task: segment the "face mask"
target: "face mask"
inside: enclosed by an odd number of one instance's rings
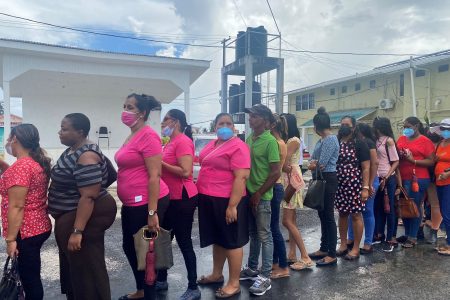
[[[8,154],[12,156],[13,156],[11,144],[9,143],[5,145],[5,149]]]
[[[167,126],[163,128],[161,133],[162,133],[163,136],[165,136],[169,137],[173,134],[174,128]]]
[[[413,136],[415,132],[414,133],[414,129],[410,128],[404,128],[403,133],[403,135],[409,138]]]
[[[221,140],[225,141],[228,140],[234,136],[233,130],[227,127],[222,127],[217,130],[217,137]]]
[[[121,121],[127,126],[131,128],[131,127],[135,126],[139,119],[139,118],[137,115],[137,113],[127,111],[123,111],[121,117]]]
[[[339,135],[343,137],[345,137],[349,136],[352,132],[352,128],[346,125],[344,125],[340,127],[339,131]]]
[[[445,130],[441,131],[440,135],[445,139],[450,139],[450,130]]]

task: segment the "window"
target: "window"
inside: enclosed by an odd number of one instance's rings
[[[315,107],[315,98],[314,93],[310,93],[309,96],[309,109],[314,109]]]
[[[443,64],[445,65],[440,65],[438,68],[438,72],[445,72],[449,71],[449,64]]]
[[[301,96],[296,96],[296,103],[295,101],[296,107],[296,111],[300,111],[302,110],[301,105]]]
[[[376,81],[374,80],[370,80],[369,85],[370,89],[372,89],[376,88]]]
[[[421,77],[425,76],[425,70],[416,70],[415,75],[415,77]]]
[[[296,96],[296,111],[302,111],[312,109],[316,108],[315,107],[315,97],[314,93],[309,93],[311,94],[308,94]]]
[[[308,110],[308,95],[303,95],[302,98],[302,110]]]
[[[335,88],[331,88],[330,91],[330,95],[335,95]]]
[[[361,88],[361,84],[360,83],[356,83],[355,86],[355,91],[359,91]]]
[[[347,86],[342,86],[341,91],[341,93],[347,93]]]
[[[400,77],[400,92],[399,90],[400,96],[404,96],[404,74],[401,74]]]

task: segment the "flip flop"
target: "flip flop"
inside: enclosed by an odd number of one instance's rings
[[[302,260],[300,260],[295,263],[291,265],[290,266],[291,269],[297,271],[299,271],[311,268],[315,265],[314,264],[311,260],[309,263],[307,263]]]
[[[290,277],[290,274],[288,273],[286,274],[273,274],[271,275],[271,279],[276,279]]]
[[[197,279],[197,284],[200,285],[218,284],[220,284],[224,283],[224,277],[222,276],[218,279],[220,280],[212,280],[210,279],[206,276],[201,276],[201,277],[198,281]]]
[[[359,259],[360,257],[360,255],[353,256],[353,255],[348,254],[344,256],[344,259],[349,261],[353,261]]]
[[[241,289],[240,288],[234,292],[229,294],[224,292],[220,287],[216,292],[215,295],[216,299],[217,298],[223,299],[230,298],[241,293]]]
[[[336,252],[336,256],[339,257],[345,256],[348,252],[350,250],[346,249],[344,250],[337,250]]]
[[[441,255],[446,256],[450,256],[450,249],[446,248],[439,248],[438,250],[438,254]]]

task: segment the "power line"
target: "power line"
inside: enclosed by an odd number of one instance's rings
[[[127,36],[107,33],[103,33],[95,31],[80,29],[66,26],[51,24],[52,23],[43,22],[27,18],[21,17],[16,16],[4,13],[0,13],[2,15],[9,17],[23,20],[52,27],[57,28],[70,30],[82,33],[86,33],[95,35],[104,36],[127,39],[143,41],[159,43],[163,43],[176,45],[191,46],[210,48],[216,48],[222,46],[214,46],[214,44],[219,43],[219,41],[213,44],[194,44],[190,43],[176,42],[161,40],[152,39]]]
[[[246,28],[247,26],[246,22],[236,2],[236,0],[233,0],[234,6],[235,4],[236,9],[238,12],[241,18],[241,19],[243,22]]]
[[[107,33],[90,30],[75,28],[67,26],[57,25],[49,23],[26,18],[4,13],[0,13],[0,15],[6,16],[12,18],[23,20],[34,23],[44,25],[55,28],[70,30],[77,32],[109,37],[143,41],[169,44],[187,46],[210,48],[222,48],[222,46],[214,44],[220,43],[220,41],[210,44],[197,44],[181,42],[176,42],[164,40],[160,40],[147,38],[142,38],[130,36]],[[285,49],[281,49],[282,52],[301,53],[319,54],[340,55],[368,56],[419,56],[423,54],[405,53],[373,53],[351,52],[344,52],[322,51],[303,50]],[[280,51],[276,48],[268,48],[268,50],[275,50]]]
[[[276,19],[273,13],[271,6],[269,2],[269,0],[266,0],[267,4],[269,8],[275,24],[277,29],[278,33],[279,34],[281,35],[278,25],[276,21]]]

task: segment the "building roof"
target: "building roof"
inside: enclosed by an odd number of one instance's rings
[[[362,109],[345,110],[330,112],[328,113],[330,118],[331,124],[333,126],[340,124],[341,119],[346,116],[350,116],[355,118],[357,121],[369,115],[377,110],[377,108],[366,108]],[[313,127],[313,120],[311,119],[306,122],[299,127]]]
[[[410,67],[410,59],[401,61],[377,67],[372,70],[365,72],[332,80],[327,81],[293,90],[286,92],[287,95],[295,94],[307,91],[312,89],[324,87],[351,80],[360,79],[366,77],[397,72],[411,68]],[[450,49],[425,55],[416,57],[412,59],[412,62],[415,67],[419,67],[424,66],[428,64],[435,63],[443,60],[450,59]]]

